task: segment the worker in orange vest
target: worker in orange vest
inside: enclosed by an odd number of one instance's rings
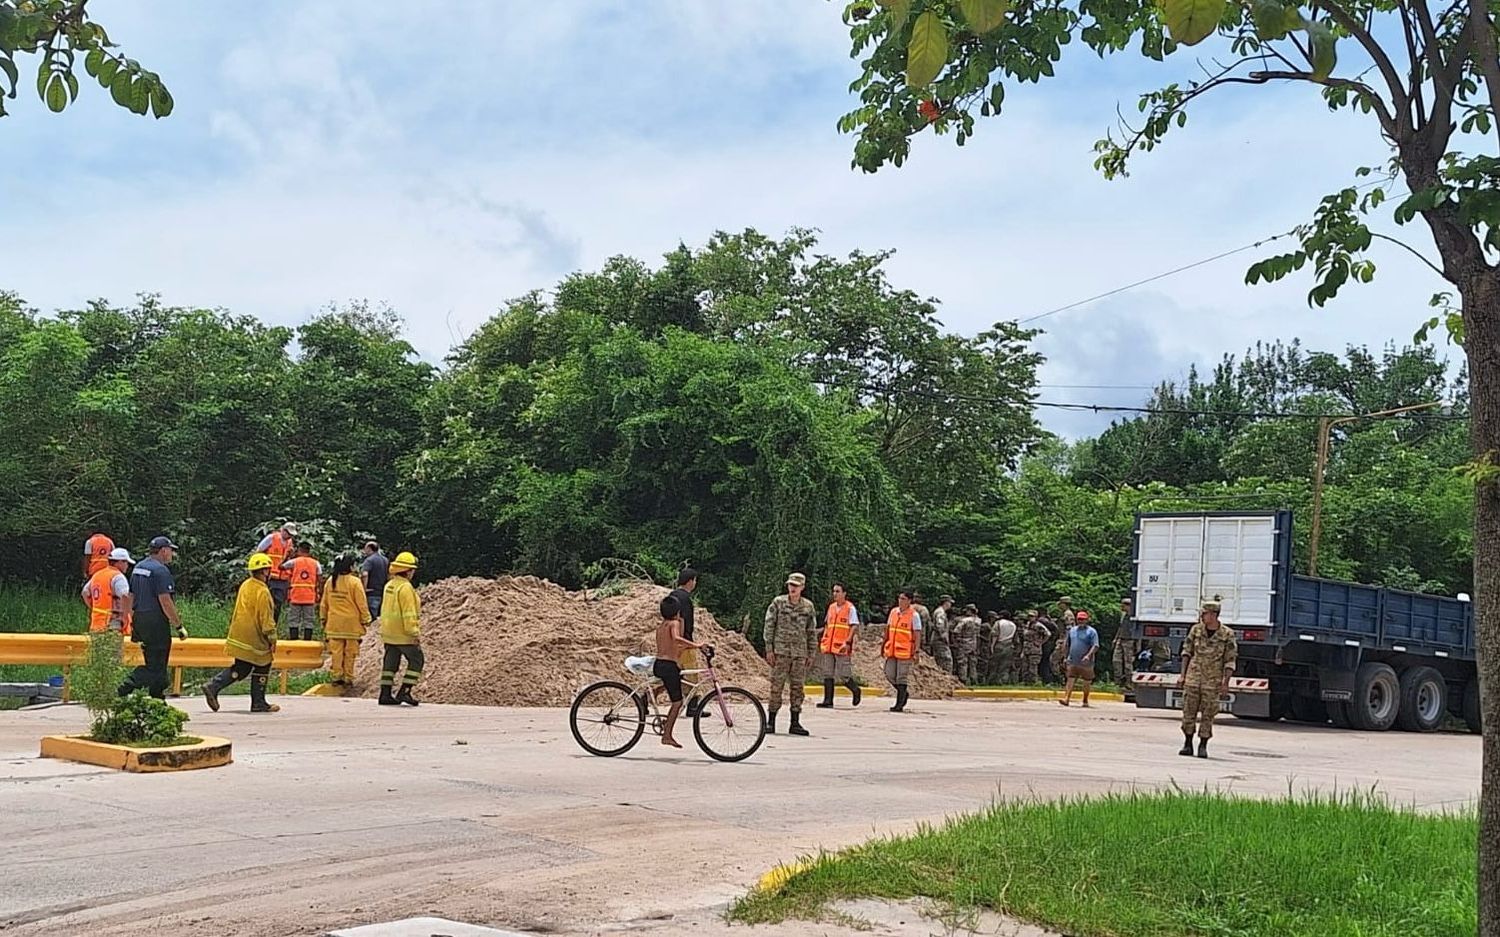
[[[87,539],[84,545],[82,565],[83,574],[82,578],[86,580],[110,564],[110,553],[115,549],[112,539],[103,533],[96,532]]]
[[[283,608],[288,602],[291,575],[289,569],[283,568],[286,561],[294,555],[298,526],[293,522],[287,521],[260,541],[254,552],[267,554],[271,561],[270,574],[267,582],[273,601],[273,613],[279,625]]]
[[[317,608],[322,571],[321,565],[311,555],[311,544],[305,541],[298,544],[295,556],[283,562],[282,567],[289,575],[288,601],[290,610],[288,617],[288,640],[313,640],[317,618]]]
[[[132,602],[126,571],[133,562],[128,550],[114,547],[106,557],[105,565],[93,573],[86,582],[81,593],[84,602],[89,611],[89,633],[116,632],[126,636],[130,634]]]
[[[854,706],[859,706],[862,696],[860,687],[853,677],[852,659],[860,621],[856,607],[847,598],[843,583],[835,583],[832,588],[832,601],[825,614],[825,620],[819,640],[819,662],[823,677],[824,700],[816,708],[833,708],[835,682],[841,683],[849,689]]]
[[[884,629],[882,652],[885,676],[897,692],[896,702],[891,708],[891,712],[904,712],[908,697],[908,681],[920,642],[922,629],[924,625],[920,615],[913,606],[913,592],[903,590],[898,596],[898,606],[891,610]]]

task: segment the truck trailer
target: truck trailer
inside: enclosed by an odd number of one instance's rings
[[[1292,512],[1141,513],[1136,516],[1133,542],[1133,619],[1125,630],[1129,637],[1155,646],[1168,645],[1171,655],[1150,670],[1133,672],[1137,708],[1181,709],[1180,649],[1205,600],[1219,600],[1222,620],[1238,637],[1238,666],[1220,710],[1242,718],[1299,721],[1372,731],[1435,731],[1450,714],[1476,733],[1481,731],[1473,608],[1467,596],[1437,596],[1295,574],[1292,568]]]

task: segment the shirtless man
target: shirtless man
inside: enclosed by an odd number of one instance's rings
[[[690,649],[698,649],[703,646],[683,638],[682,632],[683,624],[680,604],[675,597],[668,595],[661,600],[660,609],[662,620],[656,631],[656,657],[653,667],[653,675],[661,680],[671,702],[663,730],[661,744],[676,748],[683,747],[673,736],[673,731],[683,705],[684,694],[681,668],[678,661],[683,651]]]

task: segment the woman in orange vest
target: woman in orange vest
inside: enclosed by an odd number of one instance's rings
[[[313,641],[317,618],[317,608],[322,570],[321,565],[310,556],[311,544],[305,541],[297,545],[296,556],[284,562],[281,568],[289,574],[288,602],[290,610],[288,616],[288,640]]]
[[[919,614],[912,606],[913,594],[909,591],[901,591],[898,598],[898,606],[891,610],[885,626],[882,650],[885,677],[897,691],[896,703],[891,707],[891,712],[904,712],[908,696],[908,680],[920,642],[923,623]]]
[[[855,707],[861,703],[861,689],[853,678],[852,657],[860,622],[856,608],[847,598],[843,583],[835,583],[832,588],[832,601],[826,612],[824,625],[819,641],[819,663],[823,677],[824,699],[816,708],[833,708],[835,682],[840,682],[849,689]]]
[[[130,635],[131,603],[131,593],[125,572],[133,561],[128,552],[122,548],[113,548],[106,558],[106,565],[93,573],[83,587],[81,594],[90,614],[89,629],[90,634],[112,631],[126,635]]]

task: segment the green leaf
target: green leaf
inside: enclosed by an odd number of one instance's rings
[[[60,112],[68,105],[68,93],[67,88],[60,74],[54,74],[52,80],[47,84],[44,97],[48,108],[55,113]]]
[[[92,49],[85,55],[85,73],[92,77],[97,77],[99,68],[104,59],[104,55],[101,49]]]
[[[142,74],[130,87],[128,110],[138,115],[145,115],[149,108],[151,89],[154,83],[152,79]]]
[[[127,71],[118,71],[109,85],[111,97],[117,105],[129,108],[131,99],[131,74]]]
[[[1253,0],[1251,11],[1252,20],[1257,36],[1263,40],[1273,40],[1282,39],[1301,25],[1301,15],[1295,6],[1287,7],[1276,0]]]
[[[881,6],[892,14],[892,32],[896,32],[903,28],[909,16],[911,0],[878,0]]]
[[[106,88],[110,88],[119,68],[119,61],[113,57],[105,56],[99,67],[98,71],[97,78],[102,87]]]
[[[156,118],[162,118],[171,114],[174,107],[174,100],[165,86],[158,81],[151,90],[150,95],[151,110]]]
[[[47,86],[51,79],[52,73],[52,60],[50,54],[43,59],[38,68],[37,79],[36,83],[37,91],[39,97],[45,98]]]
[[[1175,42],[1185,45],[1195,45],[1215,32],[1227,9],[1227,0],[1158,0],[1158,5],[1170,35]]]
[[[0,73],[4,74],[8,80],[9,88],[7,92],[8,96],[14,97],[17,89],[19,77],[19,72],[13,61],[7,56],[0,55]]]
[[[1002,25],[1009,8],[1009,0],[960,0],[960,7],[965,20],[979,34],[984,34],[992,31]]]
[[[924,88],[934,81],[948,60],[948,45],[946,28],[941,19],[935,12],[929,10],[918,17],[914,25],[908,49],[907,72],[906,77],[908,86],[915,89]]]
[[[1305,27],[1309,40],[1309,47],[1313,76],[1320,80],[1327,79],[1336,67],[1337,59],[1335,46],[1336,40],[1332,31],[1326,24],[1319,22],[1307,22]]]

